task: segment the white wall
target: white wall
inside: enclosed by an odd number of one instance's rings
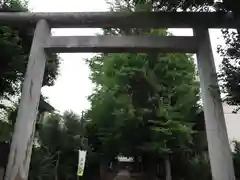
[[[223,103],[223,106],[225,118],[227,127],[228,135],[230,141],[235,140],[236,140],[240,141],[240,110],[237,115],[231,112],[237,107],[227,105],[226,103]]]

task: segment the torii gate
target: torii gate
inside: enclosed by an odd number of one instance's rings
[[[230,16],[225,13],[198,13],[183,12],[179,13],[175,12],[136,12],[132,13],[114,12],[80,12],[76,13],[0,13],[0,25],[15,25],[36,26],[27,69],[24,81],[20,104],[11,145],[11,147],[5,180],[27,180],[33,141],[38,106],[46,59],[45,52],[61,53],[66,52],[149,52],[153,51],[162,52],[172,52],[197,53],[197,61],[200,78],[201,94],[203,101],[210,162],[213,180],[235,180],[234,170],[223,111],[217,79],[213,56],[209,37],[208,28],[237,28],[239,24]],[[67,28],[65,27],[92,28],[109,28],[113,27],[122,28],[194,28],[194,37],[159,37],[125,36],[79,36],[75,37],[69,36],[50,36],[50,28]]]

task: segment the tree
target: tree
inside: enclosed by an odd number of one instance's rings
[[[190,0],[186,1],[182,0],[162,0],[164,1],[157,0],[153,0],[153,4],[154,6],[157,10],[166,11],[188,11],[186,10],[195,11],[209,11],[209,7],[213,5],[214,4],[214,0]]]
[[[235,105],[239,106],[240,102],[239,91],[240,74],[239,59],[240,55],[239,53],[240,49],[239,42],[240,38],[239,33],[240,33],[239,29],[236,30],[222,29],[222,32],[225,43],[225,45],[219,45],[218,47],[218,51],[221,56],[222,56],[223,60],[221,66],[221,71],[219,74],[219,78],[221,82],[222,91],[226,96],[224,100],[230,105]],[[221,11],[227,12],[231,12],[231,17],[237,21],[239,14],[240,7],[240,3],[237,1],[229,0],[225,0],[219,5],[221,6],[216,7],[216,10]],[[236,112],[240,109],[238,108],[233,112]]]
[[[37,142],[34,147],[33,150],[29,179],[45,179],[50,180],[57,179],[61,180],[62,179],[75,179],[76,177],[78,158],[78,150],[82,148],[82,139],[81,135],[82,133],[82,129],[81,118],[77,115],[72,112],[65,112],[62,116],[55,114],[51,114],[42,120],[38,131],[38,135],[36,138]]]
[[[95,93],[89,98],[92,106],[88,113],[88,117],[90,120],[91,134],[95,133],[94,138],[89,138],[89,142],[94,148],[98,152],[104,155],[104,159],[108,162],[118,154],[122,154],[126,156],[132,156],[136,159],[142,159],[145,172],[149,172],[148,174],[153,175],[159,159],[164,158],[177,151],[187,151],[191,140],[192,129],[190,121],[195,116],[192,116],[197,108],[198,95],[199,87],[196,78],[195,66],[191,57],[184,54],[167,54],[151,53],[147,54],[139,53],[132,54],[126,53],[122,54],[102,54],[88,61],[92,71],[91,78],[96,85]],[[104,33],[108,35],[165,35],[169,35],[166,30],[121,29],[105,29]],[[117,3],[117,11],[131,11],[146,10],[150,11],[153,8],[147,4],[136,5],[131,3],[127,4],[127,1]],[[116,10],[113,6],[112,10]]]
[[[93,106],[88,113],[91,125],[95,130],[95,139],[88,139],[96,149],[108,156],[108,161],[119,153],[124,155],[144,158],[145,162],[151,160],[145,166],[148,170],[152,169],[149,163],[158,157],[164,157],[165,155],[180,149],[186,148],[191,139],[191,111],[195,108],[198,97],[198,84],[195,78],[195,70],[193,60],[185,55],[178,54],[160,55],[138,54],[106,54],[99,57],[95,57],[90,63],[93,81],[97,83],[97,88],[95,93],[90,99]]]
[[[135,9],[137,6],[138,10],[147,10],[144,8],[142,9],[142,7],[146,7],[146,5],[150,5],[150,8],[153,8],[153,10],[158,11],[169,11],[173,12],[180,11],[209,11],[211,6],[215,5],[214,4],[214,0],[187,0],[189,1],[181,0],[149,0],[151,1],[143,0],[125,0],[121,1],[116,1],[109,4],[114,4],[114,8],[117,9],[119,4],[120,6],[124,4],[125,7],[129,9]]]
[[[226,97],[225,99],[229,105],[239,105],[240,103],[239,91],[240,89],[239,85],[240,79],[239,55],[239,43],[238,38],[239,40],[239,34],[236,32],[232,31],[225,29],[227,30],[222,30],[226,44],[226,46],[225,47],[219,46],[218,49],[221,54],[223,58],[222,64],[221,67],[220,79],[222,80],[222,89],[225,94],[226,92]]]
[[[96,163],[98,166],[98,157],[92,151],[90,147],[83,141],[87,138],[83,137],[85,128],[84,113],[81,117],[74,113],[66,111],[63,115],[55,114],[51,114],[43,119],[40,123],[41,124],[38,131],[38,135],[36,138],[36,142],[33,148],[32,158],[31,163],[29,175],[29,179],[32,180],[36,179],[43,180],[57,180],[55,179],[64,180],[72,180],[77,178],[78,152],[79,149],[84,149],[88,150],[86,164],[83,179],[91,179],[96,178],[97,174],[96,167]]]

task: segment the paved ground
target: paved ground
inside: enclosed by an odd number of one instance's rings
[[[120,170],[117,174],[115,178],[113,179],[116,180],[131,180],[130,174],[128,170]]]

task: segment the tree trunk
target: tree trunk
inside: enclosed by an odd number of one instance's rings
[[[6,173],[5,180],[27,180],[32,150],[32,146],[34,137],[35,127],[36,121],[41,90],[46,60],[44,49],[45,42],[49,35],[49,29],[46,20],[41,20],[37,25],[34,36],[30,54],[29,59],[27,70],[24,80],[21,98],[16,121],[14,128],[14,132],[11,145]]]
[[[168,155],[165,159],[165,168],[166,180],[172,180],[171,171],[171,163]]]

